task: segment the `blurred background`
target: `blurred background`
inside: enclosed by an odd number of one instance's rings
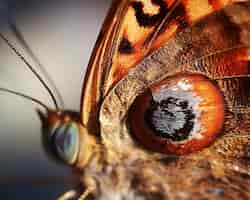
[[[27,44],[48,72],[50,76],[54,81],[63,98],[66,108],[79,111],[81,89],[85,71],[93,47],[103,21],[111,2],[110,0],[33,0],[0,0],[0,30],[29,61],[36,68],[37,66],[20,42],[15,36],[14,32],[21,34]],[[38,106],[22,98],[1,92],[0,93],[0,173],[0,193],[1,199],[34,199],[53,200],[64,192],[73,187],[72,183],[68,180],[71,175],[70,169],[54,162],[47,157],[41,145],[41,124],[38,116],[35,110]],[[12,52],[2,40],[0,40],[0,87],[3,87],[25,93],[40,100],[49,106],[53,107],[52,102],[47,92],[19,58]]]

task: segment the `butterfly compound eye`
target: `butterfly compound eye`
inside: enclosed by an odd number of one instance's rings
[[[148,90],[137,97],[130,110],[128,120],[132,132],[139,141],[142,144],[154,151],[179,155],[190,153],[201,149],[209,145],[216,137],[223,125],[224,121],[224,99],[222,93],[215,83],[205,76],[198,74],[178,74],[152,85]]]
[[[79,133],[78,128],[76,123],[71,123],[69,124],[60,126],[56,131],[54,137],[54,143],[58,156],[67,163],[72,164],[76,161],[79,149]]]

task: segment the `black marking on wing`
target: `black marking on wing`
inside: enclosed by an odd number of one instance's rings
[[[125,54],[130,54],[134,52],[134,50],[130,42],[127,38],[123,37],[119,45],[118,51],[120,52],[118,53]]]
[[[143,8],[143,3],[141,2],[132,2],[131,5],[134,9],[135,10],[135,14],[137,21],[139,25],[139,26],[148,27],[154,26],[154,25],[162,20],[165,16],[168,11],[168,10],[166,7],[166,5],[163,0],[151,0],[152,4],[160,6],[159,13],[154,15],[147,14],[149,13],[144,13]]]

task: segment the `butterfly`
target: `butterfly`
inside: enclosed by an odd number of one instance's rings
[[[250,199],[250,170],[249,161],[250,152],[249,119],[249,71],[248,67],[250,35],[250,2],[239,0],[134,0],[115,0],[112,4],[97,41],[89,63],[82,91],[80,115],[72,111],[54,110],[45,107],[46,112],[38,111],[43,127],[43,141],[46,151],[56,159],[74,167],[81,172],[81,181],[80,188],[67,192],[58,199],[74,199],[146,199]]]

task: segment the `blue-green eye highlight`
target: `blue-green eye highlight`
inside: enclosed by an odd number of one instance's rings
[[[76,123],[73,123],[69,124],[63,125],[58,128],[57,129],[54,136],[54,143],[59,157],[64,161],[69,164],[73,164],[76,161],[79,149],[79,131],[78,127]]]

